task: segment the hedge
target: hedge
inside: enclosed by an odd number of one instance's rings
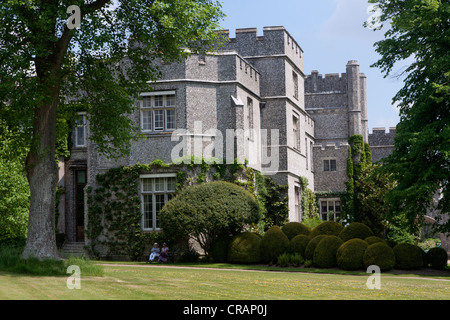
[[[315,249],[317,245],[321,240],[327,236],[328,235],[318,235],[309,241],[308,245],[306,246],[304,256],[305,260],[313,260],[314,254]]]
[[[362,223],[357,222],[353,222],[348,225],[340,232],[339,237],[345,242],[351,239],[358,238],[364,240],[364,239],[374,235],[372,231],[369,227]]]
[[[261,261],[265,263],[273,263],[277,261],[278,256],[288,251],[289,249],[289,240],[287,236],[281,231],[280,227],[275,225],[268,229],[264,234],[261,240],[260,251],[261,249]]]
[[[310,235],[311,229],[307,226],[299,222],[289,222],[281,227],[281,229],[285,234],[288,238],[290,240],[291,240],[296,236],[300,234],[306,235]]]
[[[367,268],[371,265],[375,265],[379,266],[381,271],[387,271],[392,269],[395,265],[395,255],[393,251],[390,247],[385,244],[379,242],[368,246],[364,254],[363,259],[364,267]]]
[[[254,233],[250,232],[244,232],[235,236],[234,236],[229,245],[228,256],[228,261],[232,263],[240,263],[247,264],[256,263],[260,262],[260,252],[261,238]]]
[[[211,245],[219,235],[238,234],[243,228],[246,225],[258,222],[261,217],[260,209],[254,195],[235,184],[223,181],[215,181],[186,187],[175,197],[166,203],[160,212],[160,226],[168,237],[172,239],[177,239],[185,237],[190,237],[197,241],[205,252],[209,255]]]
[[[311,238],[314,238],[319,235],[330,235],[339,236],[340,232],[345,228],[342,225],[334,221],[325,221],[320,224],[313,229],[310,234]]]
[[[395,255],[396,263],[395,267],[398,269],[408,270],[409,269],[420,269],[423,265],[423,261],[422,250],[417,246],[407,243],[400,243],[394,246],[393,251]]]
[[[302,257],[305,257],[305,250],[307,246],[311,239],[308,235],[300,234],[291,239],[290,244],[290,253],[295,254],[295,253],[299,253]]]
[[[338,267],[345,270],[355,270],[364,268],[363,258],[365,251],[368,246],[367,242],[358,238],[356,238],[347,241],[340,246],[338,250],[336,255],[337,263]]]
[[[336,236],[330,235],[332,236],[326,236],[320,241],[318,243],[314,251],[313,258],[313,264],[321,268],[332,268],[337,266],[336,255],[338,249],[343,243],[342,239]]]
[[[375,236],[370,236],[364,239],[364,242],[365,240],[368,244],[369,245],[379,242],[383,243],[387,245],[387,242],[383,239],[379,237]]]

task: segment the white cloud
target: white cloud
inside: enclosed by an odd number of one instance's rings
[[[323,25],[320,33],[322,38],[329,40],[343,41],[343,39],[369,43],[382,39],[383,32],[379,31],[374,31],[363,26],[364,22],[371,18],[373,14],[367,10],[373,6],[366,1],[356,0],[334,0],[336,7],[335,11]]]

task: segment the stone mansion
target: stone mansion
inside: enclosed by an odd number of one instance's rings
[[[153,92],[143,92],[132,117],[146,139],[132,141],[132,155],[114,161],[100,155],[89,137],[88,115],[81,113],[81,120],[73,130],[71,157],[61,165],[61,184],[66,191],[60,202],[60,217],[57,228],[66,235],[68,241],[85,241],[83,233],[87,204],[84,194],[85,186],[95,186],[95,176],[117,166],[149,163],[157,158],[171,164],[174,152],[181,157],[189,153],[205,157],[248,159],[250,166],[270,176],[279,184],[288,184],[289,221],[301,221],[301,177],[308,179],[310,189],[321,194],[344,191],[345,187],[349,137],[359,133],[371,147],[374,162],[380,160],[392,151],[395,129],[375,129],[369,134],[367,114],[366,77],[361,71],[357,61],[351,60],[341,68],[343,72],[323,75],[316,71],[306,75],[303,68],[304,51],[284,27],[264,27],[263,36],[257,36],[257,29],[236,29],[236,38],[230,38],[218,52],[205,55],[193,55],[181,62],[169,64],[160,63],[162,78],[152,84]],[[158,230],[157,214],[174,189],[175,171],[141,177],[142,217],[144,230]],[[339,216],[341,209],[341,200],[337,197],[326,197],[318,199],[321,218],[328,219],[330,211]],[[187,136],[200,139],[200,148],[187,144],[181,149],[180,142]],[[214,148],[208,148],[208,143],[220,141]],[[234,136],[228,140],[227,130],[233,130]]]

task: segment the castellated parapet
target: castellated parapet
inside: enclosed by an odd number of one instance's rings
[[[281,55],[287,57],[303,72],[303,50],[300,46],[284,27],[281,26],[263,27],[263,36],[257,36],[257,28],[248,28],[236,29],[236,38],[229,38],[229,30],[224,30],[225,37],[227,35],[229,40],[225,45],[225,50],[234,50],[247,59],[247,58],[276,57],[277,55]]]
[[[396,133],[396,127],[392,127],[387,130],[384,128],[373,128],[368,140],[372,155],[372,162],[378,162],[392,153],[394,149],[394,144]]]
[[[366,96],[366,76],[359,72],[359,66],[358,62],[354,60],[349,60],[346,66],[346,73],[339,74],[337,73],[325,74],[325,78],[316,70],[305,78],[305,107],[308,113],[310,113],[317,125],[316,128],[321,129],[321,133],[316,133],[316,137],[324,141],[328,139],[336,139],[347,140],[350,136],[358,134],[363,136],[364,141],[368,141],[367,101]]]
[[[320,94],[335,93],[346,93],[347,89],[347,76],[345,72],[341,74],[337,73],[325,74],[325,78],[317,70],[313,70],[311,75],[306,76],[305,83],[305,92],[309,94],[316,93]]]

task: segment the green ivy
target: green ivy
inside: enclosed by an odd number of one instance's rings
[[[309,183],[308,179],[304,177],[300,177],[300,181],[302,192],[302,198],[301,202],[302,206],[303,217],[308,218],[317,218],[319,217],[319,213],[318,206],[316,200],[316,196],[314,192],[308,188]]]
[[[364,169],[372,164],[372,158],[369,145],[363,141],[362,135],[353,135],[348,140],[350,147],[347,162],[347,173],[348,179],[346,183],[346,194],[341,198],[343,202],[342,206],[343,210],[343,216],[347,222],[351,222],[358,221],[358,198],[355,189],[355,183],[359,180]]]
[[[141,201],[138,194],[139,176],[144,173],[157,172],[162,168],[171,168],[176,170],[176,193],[178,193],[185,187],[193,184],[216,180],[223,180],[232,182],[255,194],[257,189],[255,183],[255,170],[246,166],[248,162],[242,163],[236,161],[230,165],[225,165],[214,159],[199,159],[191,157],[184,160],[183,164],[179,161],[169,164],[158,159],[148,164],[138,164],[130,166],[124,166],[113,168],[102,174],[97,175],[96,180],[97,186],[94,190],[91,186],[87,188],[88,202],[88,224],[86,228],[87,235],[90,240],[90,250],[92,255],[99,256],[102,248],[107,248],[109,255],[124,255],[129,257],[133,260],[139,260],[144,253],[145,247],[152,243],[158,233],[143,232],[141,226]]]

